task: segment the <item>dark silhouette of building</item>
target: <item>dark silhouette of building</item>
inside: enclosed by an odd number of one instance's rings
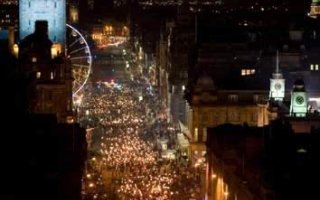
[[[317,193],[314,183],[319,176],[317,160],[319,156],[319,138],[320,128],[315,128],[305,133],[296,133],[292,126],[291,119],[280,119],[272,122],[269,126],[262,128],[249,127],[245,125],[235,125],[227,124],[208,129],[207,152],[209,165],[208,192],[209,196],[215,196],[217,180],[211,178],[214,173],[214,177],[223,177],[226,185],[228,185],[230,198],[237,196],[238,200],[263,199],[271,200],[276,199],[312,199]]]
[[[48,37],[48,25],[46,21],[36,21],[35,28],[35,32],[29,35],[20,42],[19,49],[19,64],[21,72],[30,78],[29,91],[29,110],[33,113],[56,114],[59,122],[64,122],[68,119],[72,118],[72,80],[71,65],[66,62],[63,52],[58,46],[54,46]]]
[[[51,42],[46,35],[46,23],[40,22],[37,26],[37,31],[33,34],[27,37],[20,45],[20,55],[19,59],[12,55],[8,47],[8,41],[0,40],[0,50],[1,56],[0,63],[4,71],[3,77],[1,80],[1,87],[3,94],[3,114],[0,154],[1,161],[0,170],[2,173],[0,176],[0,200],[21,200],[28,199],[41,200],[45,199],[50,200],[81,200],[81,183],[87,151],[86,135],[85,130],[75,123],[66,123],[58,113],[62,111],[54,107],[48,112],[37,112],[38,95],[47,96],[46,89],[56,91],[52,93],[52,99],[58,98],[60,104],[66,103],[65,99],[60,99],[58,90],[65,91],[65,83],[58,77],[51,79],[51,70],[57,70],[65,66],[63,58],[52,59],[51,54]],[[67,72],[64,67],[62,77],[66,77]],[[45,102],[45,98],[40,99],[44,105],[51,102]],[[42,78],[37,78],[37,72],[41,72]],[[44,90],[39,92],[39,88]],[[61,106],[67,107],[66,104]]]

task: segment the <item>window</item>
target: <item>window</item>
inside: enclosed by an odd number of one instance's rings
[[[231,122],[239,122],[240,118],[239,117],[239,113],[235,111],[232,111],[228,113],[228,120]]]
[[[228,97],[228,101],[231,102],[237,102],[238,100],[238,95],[236,94],[230,94]]]
[[[37,72],[36,74],[36,78],[39,79],[41,78],[41,72]]]
[[[241,72],[241,76],[247,76],[255,74],[255,69],[242,69]]]
[[[194,131],[194,141],[197,142],[198,140],[198,128],[195,128]]]
[[[318,71],[319,69],[319,64],[310,64],[310,70],[313,71]]]
[[[246,75],[246,70],[244,69],[241,70],[241,75],[244,76]]]
[[[70,111],[71,109],[71,102],[69,98],[67,101],[67,110]]]
[[[54,78],[54,73],[52,72],[50,72],[50,79],[53,80]]]
[[[255,103],[258,103],[260,99],[260,96],[256,94],[254,96],[253,94],[253,99]]]

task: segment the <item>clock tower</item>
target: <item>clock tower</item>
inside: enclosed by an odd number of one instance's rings
[[[272,78],[270,80],[270,91],[269,98],[275,101],[282,101],[285,95],[285,79],[283,79],[283,75],[282,74],[279,70],[279,53],[277,50],[276,61],[276,71],[272,74]]]
[[[305,117],[307,113],[308,102],[307,98],[307,94],[305,90],[304,82],[300,79],[300,80],[295,81],[292,93],[291,94],[291,101],[290,114],[291,116],[300,117]]]

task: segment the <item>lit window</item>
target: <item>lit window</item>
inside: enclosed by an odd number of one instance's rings
[[[314,69],[314,65],[312,63],[310,66],[310,70],[313,71]]]
[[[234,94],[232,94],[228,96],[229,103],[230,102],[237,102],[238,100],[238,95]]]
[[[317,63],[315,66],[315,70],[318,71],[319,69],[319,65]]]
[[[241,72],[241,76],[246,76],[255,74],[255,69],[242,69]]]
[[[33,63],[37,62],[37,58],[36,57],[32,57],[32,61]]]
[[[227,121],[230,122],[238,122],[239,120],[239,112],[238,112],[235,110],[231,110],[227,112]]]
[[[259,102],[259,98],[260,100],[259,95],[254,95],[253,98],[255,103]]]
[[[51,80],[54,79],[54,73],[52,71],[50,74],[50,78]]]
[[[194,131],[194,141],[197,142],[198,140],[198,128],[195,128]]]
[[[41,72],[37,72],[36,74],[36,78],[39,79],[41,78]]]

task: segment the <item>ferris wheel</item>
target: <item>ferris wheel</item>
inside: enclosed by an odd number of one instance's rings
[[[92,69],[91,70],[92,64],[92,57],[90,49],[87,42],[84,37],[77,29],[72,26],[68,24],[66,24],[67,28],[67,57],[69,60],[72,67],[73,79],[74,77],[73,86],[73,95],[74,97],[82,90],[88,79]]]

